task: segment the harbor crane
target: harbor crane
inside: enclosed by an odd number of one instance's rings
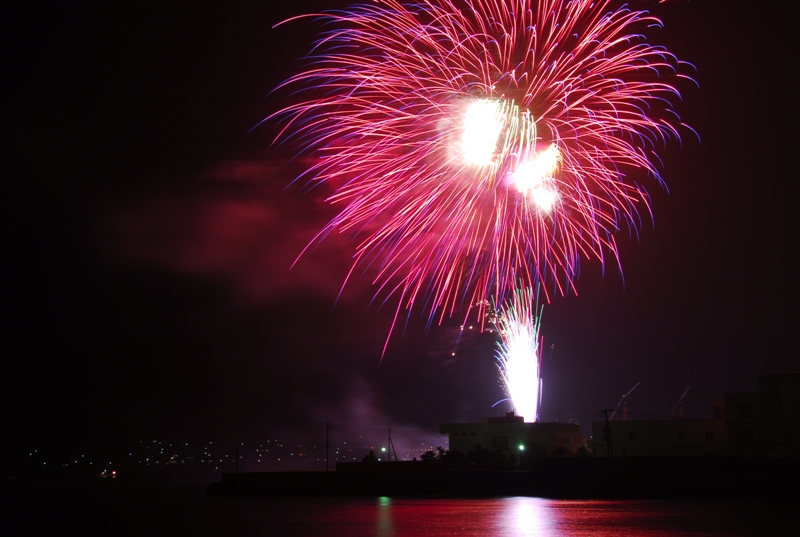
[[[614,415],[616,414],[620,407],[620,406],[624,404],[623,411],[623,421],[627,421],[627,407],[626,398],[641,384],[638,381],[635,386],[632,388],[625,394],[623,394],[619,402],[614,411],[610,416],[609,420],[613,419]]]

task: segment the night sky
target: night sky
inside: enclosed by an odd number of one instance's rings
[[[276,434],[322,439],[326,423],[381,429],[392,426],[434,432],[442,422],[475,421],[508,409],[491,405],[504,397],[494,363],[492,336],[467,333],[454,350],[460,317],[430,328],[416,311],[380,357],[395,306],[371,303],[370,273],[353,278],[336,301],[355,246],[345,237],[331,237],[289,267],[313,236],[336,212],[323,202],[325,188],[305,192],[291,181],[303,168],[302,159],[289,163],[289,149],[270,147],[274,125],[251,129],[282,104],[269,91],[299,68],[317,27],[309,20],[271,29],[287,16],[347,5],[344,1],[318,1],[225,3],[207,6],[197,2],[35,3],[3,10],[4,90],[0,179],[2,186],[2,434],[6,448],[83,445],[150,438],[259,440]],[[675,0],[656,7],[666,26],[648,36],[695,66],[698,85],[682,84],[681,118],[700,133],[700,141],[688,134],[661,153],[668,191],[649,181],[655,219],[644,216],[640,236],[618,235],[624,278],[611,263],[603,274],[596,260],[583,263],[576,296],[557,297],[545,307],[541,333],[544,338],[542,420],[577,420],[586,434],[601,409],[616,406],[622,394],[641,382],[629,401],[632,414],[667,417],[688,385],[683,417],[711,417],[711,402],[726,392],[756,391],[756,375],[780,372],[797,363],[797,162],[796,43],[777,4],[716,0]]]

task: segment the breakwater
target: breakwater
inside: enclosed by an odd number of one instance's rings
[[[251,495],[301,496],[441,496],[454,497],[533,496],[557,499],[603,499],[630,498],[645,499],[695,498],[718,499],[800,499],[800,459],[702,458],[649,458],[603,459],[548,459],[527,470],[510,470],[463,468],[448,468],[421,462],[343,463],[333,472],[269,472],[223,473],[220,481],[211,485],[208,494],[224,496]]]

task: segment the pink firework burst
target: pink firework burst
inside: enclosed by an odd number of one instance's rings
[[[661,182],[655,151],[669,139],[679,137],[680,122],[670,106],[679,96],[675,85],[683,64],[664,48],[648,44],[642,32],[661,22],[648,13],[605,0],[423,0],[408,5],[392,0],[379,0],[340,11],[319,14],[327,28],[314,47],[308,68],[283,84],[296,91],[297,101],[267,118],[285,121],[280,139],[294,139],[316,160],[305,176],[335,187],[329,201],[342,209],[317,237],[333,232],[353,234],[357,244],[353,268],[365,265],[375,266],[378,294],[400,296],[398,311],[417,305],[426,309],[432,318],[451,315],[457,306],[510,296],[518,285],[534,287],[540,282],[562,294],[573,285],[580,259],[618,259],[614,235],[622,226],[636,227],[641,210],[649,212],[648,195],[636,178]]]

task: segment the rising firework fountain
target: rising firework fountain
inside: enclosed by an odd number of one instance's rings
[[[526,423],[538,421],[538,410],[541,399],[540,354],[539,328],[541,316],[537,314],[534,293],[528,288],[516,291],[512,299],[508,300],[494,322],[499,333],[500,340],[497,344],[496,356],[501,378],[508,396],[515,408],[515,413],[525,418]]]

